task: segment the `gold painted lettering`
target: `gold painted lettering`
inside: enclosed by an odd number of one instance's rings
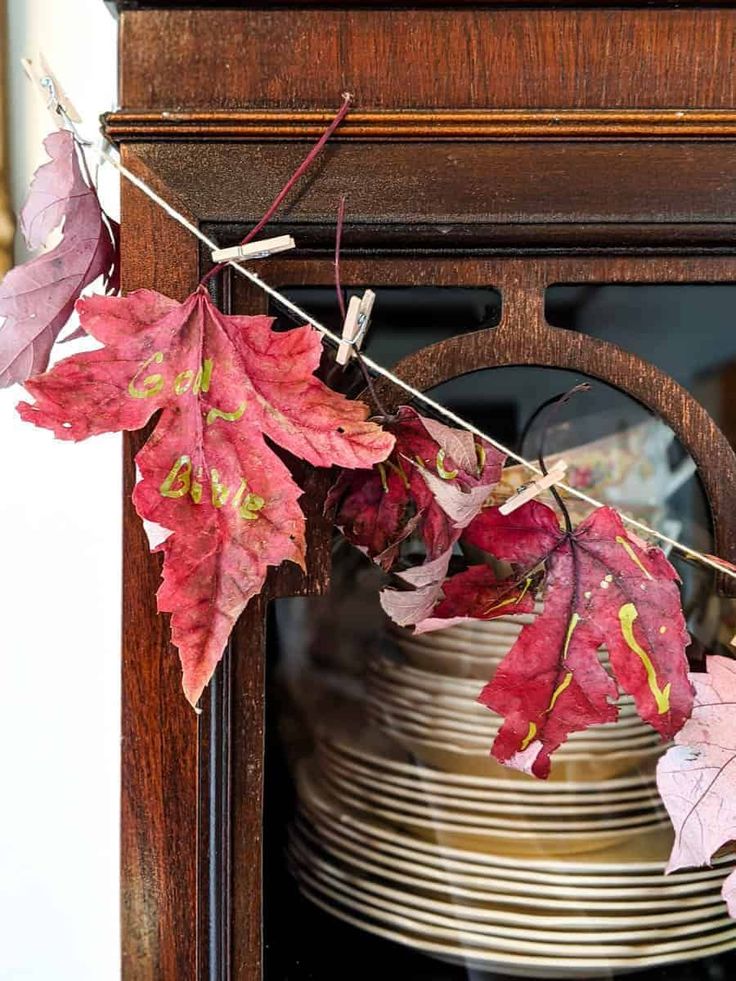
[[[529,728],[527,734],[522,742],[520,747],[521,751],[526,750],[535,737],[537,733],[537,725],[533,722],[529,722]]]
[[[214,467],[211,471],[211,495],[213,507],[220,508],[226,504],[230,494],[230,489],[224,484],[220,482],[219,473]]]
[[[243,502],[239,509],[239,513],[240,517],[249,520],[256,520],[259,516],[258,512],[262,510],[265,505],[265,500],[259,495],[253,493],[249,493]]]
[[[193,388],[193,392],[196,396],[201,392],[207,393],[209,390],[213,368],[213,363],[212,359],[204,359],[203,365],[199,369],[195,378]]]
[[[206,425],[212,425],[217,419],[221,419],[232,422],[238,421],[243,415],[247,404],[244,402],[231,412],[227,412],[213,407],[208,411],[206,418]]]
[[[196,473],[196,479],[192,479],[191,484],[191,496],[194,503],[199,504],[201,503],[203,487],[201,482],[202,476],[202,468],[198,467]]]
[[[622,546],[631,560],[638,566],[647,578],[651,580],[653,577],[643,564],[630,545],[622,536],[616,536],[616,542]]]
[[[177,396],[185,394],[190,388],[194,375],[194,371],[190,368],[179,373],[174,380],[174,391]]]
[[[164,353],[159,351],[142,363],[129,383],[128,390],[129,394],[134,398],[142,399],[154,396],[160,392],[164,385],[164,379],[162,374],[150,374],[140,382],[140,388],[138,381],[140,375],[152,364],[161,364],[164,359]]]
[[[442,479],[449,480],[453,480],[459,475],[459,471],[456,469],[450,471],[444,468],[445,453],[444,449],[440,448],[436,457],[436,467],[438,474]]]
[[[633,603],[626,603],[619,611],[619,619],[623,636],[628,646],[640,659],[645,669],[648,685],[657,705],[659,714],[664,714],[670,710],[670,699],[671,683],[667,684],[664,689],[660,689],[657,678],[655,669],[650,657],[640,646],[633,634],[633,625],[638,616],[638,611]]]
[[[192,467],[190,457],[186,455],[181,455],[174,463],[168,474],[160,486],[160,492],[162,496],[175,499],[183,497],[190,491],[191,481],[191,471]]]

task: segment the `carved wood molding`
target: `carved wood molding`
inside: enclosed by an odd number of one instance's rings
[[[675,141],[736,139],[736,110],[677,109],[660,110],[462,110],[352,112],[333,139],[342,140],[470,140],[518,141],[561,140],[666,140]],[[208,112],[175,110],[158,112],[128,109],[105,114],[102,126],[107,137],[114,142],[155,140],[208,141],[218,140],[235,141],[304,140],[318,137],[335,114],[331,111],[306,111],[259,109]]]

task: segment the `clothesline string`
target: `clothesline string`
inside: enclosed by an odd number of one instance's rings
[[[364,364],[374,373],[400,388],[414,399],[448,421],[486,441],[508,457],[537,475],[542,474],[539,467],[462,417],[366,355],[361,354]],[[100,159],[108,163],[174,220],[187,230],[212,251],[220,247],[145,182],[121,163],[110,147],[86,144],[85,149],[96,154]],[[339,346],[342,338],[317,320],[265,281],[257,273],[231,259],[227,264],[269,296],[298,319],[310,324],[335,346]],[[669,546],[684,555],[736,580],[736,571],[712,557],[696,550],[628,515],[621,513],[622,520],[632,528]],[[594,507],[603,507],[604,503],[561,481],[558,486],[570,495]]]

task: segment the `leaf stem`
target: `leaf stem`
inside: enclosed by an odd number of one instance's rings
[[[346,320],[346,307],[344,294],[341,283],[341,271],[340,266],[342,237],[344,222],[346,200],[346,196],[342,195],[340,199],[337,212],[334,261],[335,284],[338,306],[342,322]]]
[[[520,437],[519,444],[520,452],[523,451],[523,445],[534,423],[541,415],[546,413],[545,423],[541,431],[537,458],[540,469],[545,476],[549,473],[545,460],[545,449],[547,436],[551,423],[561,408],[566,403],[576,394],[590,390],[590,385],[586,383],[579,383],[564,393],[552,397],[541,404],[530,417],[525,426]],[[566,535],[572,535],[572,523],[568,509],[557,488],[553,485],[550,491],[564,519]]]
[[[310,150],[304,159],[278,193],[261,218],[249,233],[241,240],[240,245],[244,245],[251,241],[265,226],[271,219],[294,186],[306,172],[349,112],[353,96],[349,93],[344,93],[342,105],[332,121],[318,140]],[[213,266],[200,281],[200,285],[206,284],[211,278],[219,273],[229,263],[221,262]]]

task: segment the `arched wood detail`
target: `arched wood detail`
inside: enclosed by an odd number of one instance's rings
[[[394,368],[395,373],[418,389],[425,390],[474,371],[503,366],[533,366],[571,370],[602,381],[632,397],[668,425],[694,460],[708,500],[712,518],[716,553],[728,562],[736,563],[736,454],[724,435],[704,408],[689,392],[656,366],[613,344],[575,331],[551,327],[544,318],[544,298],[542,289],[517,286],[504,290],[502,320],[498,327],[458,335],[415,352],[401,360]],[[727,595],[736,595],[736,581],[719,576],[718,588]],[[397,402],[402,395],[386,383],[382,386],[384,398]]]

